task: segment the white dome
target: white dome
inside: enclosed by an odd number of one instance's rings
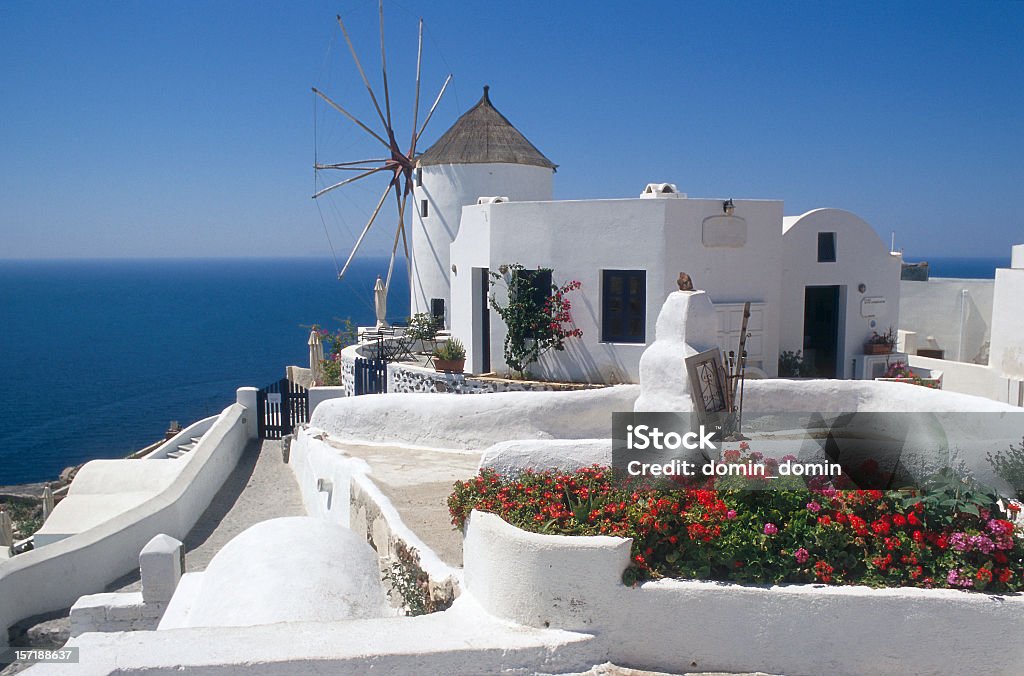
[[[274,519],[256,524],[234,538],[214,557],[203,575],[199,590],[188,616],[187,626],[247,626],[296,621],[330,621],[381,617],[392,614],[381,583],[377,555],[365,540],[347,528],[311,517],[288,517]]]

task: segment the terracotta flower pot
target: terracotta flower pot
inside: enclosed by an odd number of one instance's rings
[[[465,359],[455,360],[447,360],[436,358],[434,360],[435,371],[440,372],[450,372],[463,373],[465,364]]]
[[[865,355],[875,355],[888,354],[892,353],[893,347],[890,345],[882,343],[865,343],[863,347],[863,351]]]

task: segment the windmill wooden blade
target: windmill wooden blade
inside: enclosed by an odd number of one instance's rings
[[[381,59],[386,116],[386,125],[390,137],[392,134],[392,123],[390,105],[390,100],[387,76],[386,56],[385,51],[384,26],[383,0],[379,0],[379,7],[380,40],[381,52]]]
[[[325,188],[317,192],[313,196],[314,199],[319,197],[328,192],[378,172],[386,169],[388,167],[378,167],[359,175],[342,181]]]
[[[428,124],[448,85],[453,76],[449,74],[446,79],[425,120],[422,126],[416,136],[418,141],[419,137],[423,132]]]
[[[403,247],[407,265],[407,272],[409,283],[409,288],[412,289],[412,273],[411,260],[409,252],[404,223],[404,216],[405,202],[409,196],[407,192],[403,197],[402,207],[399,216],[399,228],[402,237]]]
[[[391,148],[390,144],[341,106],[332,100],[325,94],[314,87],[312,91],[326,102],[375,138],[388,148]]]
[[[389,290],[398,246],[401,229],[400,227],[396,227],[394,240],[392,250],[390,256],[389,264],[385,284],[385,289]]]
[[[354,247],[341,271],[337,277],[341,280],[355,256],[363,240],[379,213],[391,189],[395,184],[394,178],[388,185],[369,220],[360,235]]]
[[[416,72],[414,114],[412,124],[412,137],[410,143],[410,147],[409,160],[415,160],[415,150],[417,138],[416,130],[418,122],[418,112],[420,97],[421,69],[422,59],[423,33],[423,21],[421,17],[419,21],[418,33],[419,33],[418,43]]]
[[[356,161],[325,164],[315,164],[314,168],[319,170],[322,169],[344,169],[358,165],[370,165],[377,163],[386,162],[388,158],[380,158],[376,159],[372,159]],[[373,168],[372,166],[366,166],[362,168],[368,169]]]
[[[375,95],[369,83],[346,28],[339,14],[337,19],[361,77],[382,122],[390,129],[390,125],[385,119]]]

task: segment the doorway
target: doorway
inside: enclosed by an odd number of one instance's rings
[[[838,378],[838,363],[840,290],[840,286],[807,286],[805,290],[803,344],[803,356],[805,364],[810,366],[814,377],[825,378]]]
[[[489,300],[490,280],[488,268],[473,268],[473,305],[474,315],[473,348],[473,372],[478,373],[489,373],[491,369],[490,348],[490,315]]]

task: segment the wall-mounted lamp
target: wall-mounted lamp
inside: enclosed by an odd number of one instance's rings
[[[457,274],[457,265],[452,263],[451,268],[452,273]]]
[[[867,287],[865,283],[860,283],[857,288],[860,293],[865,293],[867,289]]]
[[[722,208],[724,213],[731,216],[735,209],[735,204],[731,198],[723,202]]]

